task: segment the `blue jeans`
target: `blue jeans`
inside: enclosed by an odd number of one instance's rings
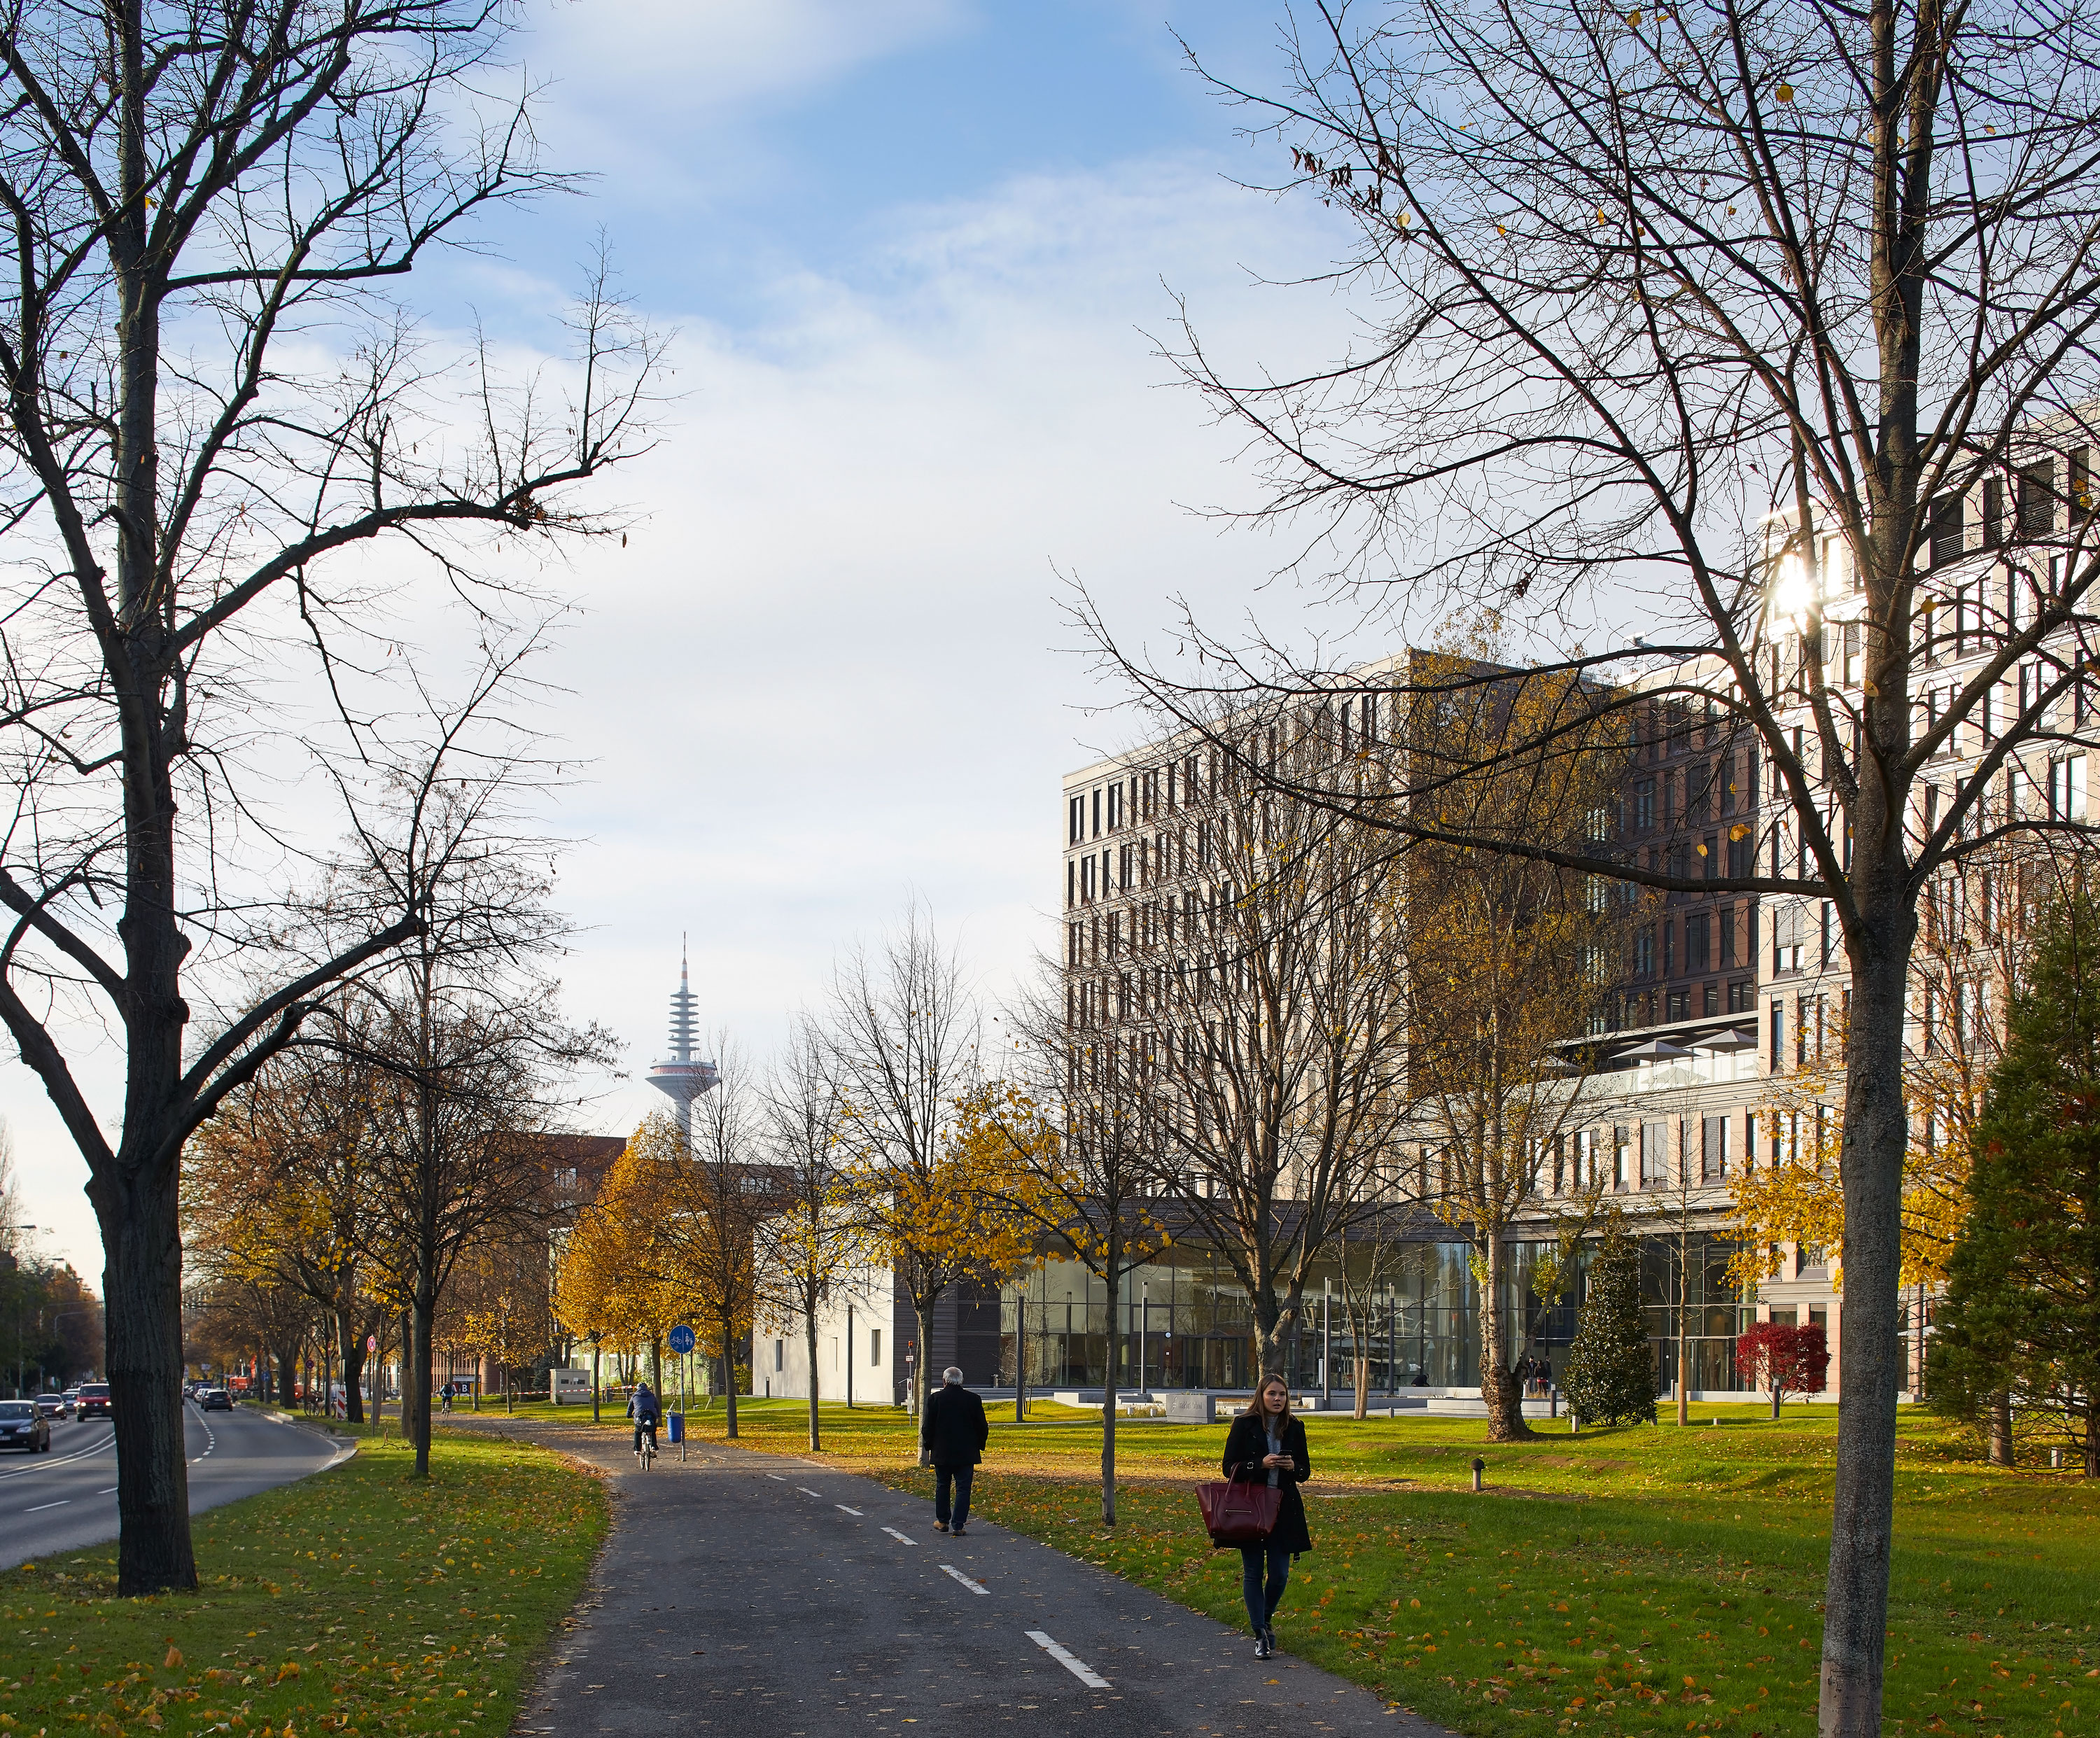
[[[975,1467],[964,1465],[953,1467],[942,1466],[936,1467],[935,1519],[938,1524],[951,1524],[954,1529],[961,1529],[966,1525]],[[951,1511],[951,1481],[954,1488]]]
[[[1273,1538],[1259,1543],[1242,1545],[1243,1599],[1254,1631],[1258,1635],[1267,1628],[1286,1589],[1290,1570],[1290,1555],[1286,1546]]]

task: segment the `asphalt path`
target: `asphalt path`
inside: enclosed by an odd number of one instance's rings
[[[1251,1639],[1070,1557],[973,1517],[962,1540],[935,1533],[928,1502],[811,1462],[695,1444],[682,1464],[674,1449],[643,1474],[618,1438],[552,1427],[509,1427],[605,1468],[615,1480],[615,1526],[590,1586],[514,1730],[554,1738],[655,1734],[677,1724],[744,1738],[890,1733],[907,1738],[979,1738],[997,1723],[1095,1735],[1273,1733],[1279,1729],[1398,1738],[1449,1738],[1442,1728],[1395,1710],[1363,1689],[1282,1653],[1267,1662],[1254,1659]],[[1291,1616],[1288,1598],[1277,1624],[1287,1649]],[[996,1464],[980,1474],[980,1489],[997,1487]]]
[[[0,1456],[0,1568],[112,1541],[118,1533],[113,1434],[107,1420],[54,1420],[51,1453]],[[205,1414],[188,1403],[184,1406],[190,1506],[193,1514],[307,1476],[330,1465],[347,1452],[347,1447],[276,1416],[243,1407]]]

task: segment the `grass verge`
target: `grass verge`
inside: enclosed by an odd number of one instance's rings
[[[1488,1447],[1479,1420],[1307,1416],[1317,1479],[1307,1490],[1315,1551],[1299,1562],[1277,1627],[1287,1649],[1467,1735],[1727,1735],[1727,1738],[1813,1738],[1836,1419],[1834,1408],[1799,1406],[1774,1423],[1756,1406],[1695,1407],[1693,1428],[1637,1427]],[[1921,1411],[1902,1418],[1885,1730],[1981,1738],[2078,1738],[2100,1730],[2100,1491],[2076,1476],[1984,1466],[1967,1440]],[[1099,1524],[1099,1417],[1042,1405],[1021,1425],[995,1405],[993,1436],[976,1503],[982,1515],[1242,1628],[1238,1554],[1211,1551],[1199,1527],[1192,1484],[1215,1474],[1225,1427],[1119,1423],[1118,1527]],[[823,1458],[930,1498],[930,1476],[915,1467],[911,1422],[890,1409],[825,1406]],[[740,1402],[741,1439],[752,1449],[806,1453],[804,1402]],[[720,1405],[689,1416],[695,1440],[721,1436]],[[1489,1462],[1485,1493],[1469,1491],[1474,1455]],[[533,1409],[575,1424],[579,1408]]]
[[[443,1437],[435,1444],[430,1481],[412,1481],[406,1449],[370,1441],[336,1469],[198,1515],[194,1526],[201,1586],[197,1595],[128,1600],[114,1596],[114,1546],[23,1565],[0,1577],[0,1731],[14,1738],[144,1730],[170,1736],[225,1732],[246,1738],[298,1738],[307,1733],[503,1734],[512,1723],[533,1655],[574,1603],[607,1528],[607,1502],[597,1479],[562,1457],[510,1441]]]

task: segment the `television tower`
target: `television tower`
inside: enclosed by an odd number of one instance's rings
[[[690,1143],[692,1103],[719,1083],[714,1063],[695,1056],[695,999],[690,990],[685,951],[682,937],[680,987],[672,997],[669,1030],[669,1056],[652,1065],[647,1076],[649,1083],[673,1101],[674,1114],[682,1135]]]

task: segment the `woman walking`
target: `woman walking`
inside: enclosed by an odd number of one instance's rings
[[[1304,1427],[1290,1409],[1289,1389],[1281,1376],[1273,1374],[1264,1379],[1253,1406],[1236,1418],[1226,1439],[1221,1471],[1230,1480],[1267,1484],[1280,1493],[1277,1523],[1266,1541],[1242,1546],[1244,1599],[1255,1638],[1257,1658],[1271,1658],[1276,1644],[1271,1621],[1287,1584],[1292,1559],[1311,1547],[1304,1504],[1297,1486],[1312,1475]]]

